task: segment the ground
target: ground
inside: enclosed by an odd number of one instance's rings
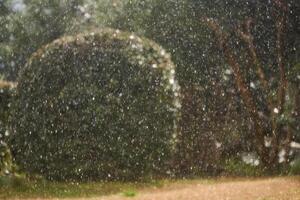
[[[129,200],[127,199],[134,200],[300,200],[300,176],[296,177],[286,177],[250,179],[229,179],[227,178],[215,180],[204,180],[182,181],[171,183],[161,187],[153,188],[146,188],[136,191],[129,191],[113,195],[84,198],[67,198],[63,200]],[[59,200],[56,198],[43,199],[44,200]]]

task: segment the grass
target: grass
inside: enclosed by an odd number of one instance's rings
[[[227,175],[231,176],[246,177],[260,177],[267,174],[262,170],[262,169],[257,166],[254,166],[247,164],[240,160],[236,159],[229,159],[225,161],[224,166],[224,173]]]
[[[136,191],[130,190],[123,192],[123,195],[126,197],[133,197],[137,195]]]
[[[176,189],[188,185],[195,185],[199,184],[208,185],[215,184],[238,181],[245,181],[258,180],[261,178],[255,177],[223,177],[205,178],[185,179],[173,180],[175,179],[150,180],[142,182],[93,182],[83,183],[61,182],[51,182],[40,179],[36,179],[30,180],[23,177],[0,177],[0,200],[16,199],[39,198],[37,199],[48,198],[77,198],[96,197],[113,194],[119,194],[125,197],[129,198],[137,196],[138,192],[137,191],[149,190],[156,188]],[[300,177],[295,176],[295,179]]]
[[[0,199],[15,199],[38,198],[70,198],[91,197],[107,195],[114,194],[120,194],[126,197],[133,197],[137,195],[137,191],[144,190],[142,189],[160,188],[171,185],[176,187],[176,185],[189,184],[199,183],[200,182],[204,184],[210,184],[215,183],[218,179],[182,179],[178,180],[168,179],[156,180],[152,179],[146,180],[142,182],[93,182],[83,183],[61,182],[51,182],[41,179],[36,179],[30,180],[20,176],[12,177],[0,177]]]
[[[43,180],[29,180],[24,178],[18,177],[11,178],[5,177],[0,178],[0,199],[11,199],[42,198],[61,198],[84,197],[90,197],[107,195],[112,194],[120,193],[127,197],[132,197],[136,195],[136,191],[145,188],[160,187],[163,185],[159,182],[138,182],[140,183],[130,182],[127,183],[123,182],[96,182],[82,183],[60,182],[51,182]]]

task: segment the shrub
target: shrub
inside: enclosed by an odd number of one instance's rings
[[[15,86],[15,83],[0,80],[0,124],[1,122],[0,128],[1,134],[3,131],[7,123],[9,112],[9,107],[11,99],[12,98]]]
[[[292,175],[300,175],[300,159],[296,159],[296,161],[295,159],[291,165],[290,170],[289,174],[290,173]]]
[[[9,148],[6,143],[6,138],[8,133],[7,130],[7,124],[9,113],[10,102],[13,95],[15,84],[7,81],[0,80],[0,176],[1,176],[8,173],[12,171],[13,166],[12,161],[12,159]]]
[[[11,122],[18,121],[11,124],[11,137],[10,141],[14,157],[19,166],[27,172],[40,174],[49,179],[62,180],[74,179],[78,180],[107,179],[121,180],[134,179],[156,172],[162,171],[168,160],[172,146],[172,137],[175,132],[175,124],[177,112],[177,85],[174,79],[175,68],[169,57],[162,48],[150,40],[138,37],[132,34],[109,29],[104,29],[99,31],[64,37],[49,44],[37,51],[31,58],[24,68],[20,75],[16,92],[16,99],[12,107]]]
[[[227,160],[226,160],[224,164],[224,173],[225,175],[234,176],[244,176],[248,177],[257,176],[261,176],[265,174],[264,170],[259,166],[254,166],[250,164],[248,164],[236,158],[232,158]]]

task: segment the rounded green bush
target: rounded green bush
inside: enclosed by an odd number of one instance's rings
[[[174,76],[175,70],[168,54],[158,45],[147,39],[138,37],[133,34],[110,29],[104,29],[93,32],[64,37],[49,44],[37,51],[31,58],[20,75],[16,92],[16,98],[12,108],[11,129],[11,140],[12,152],[18,165],[27,172],[43,175],[49,179],[60,180],[94,180],[105,179],[122,180],[135,179],[162,171],[169,158],[176,126],[177,107],[177,86]]]

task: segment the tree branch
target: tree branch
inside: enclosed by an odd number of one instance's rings
[[[280,75],[280,79],[278,87],[277,98],[278,96],[278,102],[277,107],[278,105],[279,114],[282,114],[284,105],[285,103],[285,99],[287,84],[287,80],[285,72],[285,68],[284,49],[284,44],[283,42],[284,38],[284,34],[286,26],[286,12],[287,6],[285,6],[283,1],[277,0],[274,3],[278,6],[281,11],[280,16],[279,16],[277,21],[276,22],[276,44],[277,58],[277,62],[279,70]]]
[[[259,77],[260,81],[262,84],[264,90],[267,91],[268,89],[268,83],[265,77],[266,77],[263,69],[257,55],[253,37],[251,34],[251,29],[252,19],[248,19],[245,24],[245,31],[246,32],[242,31],[241,27],[239,27],[237,28],[237,32],[241,39],[247,44],[249,53],[252,59],[253,64],[256,68],[256,72],[258,77]]]
[[[216,20],[208,18],[201,18],[201,22],[207,25],[216,35],[220,45],[221,49],[223,50],[228,63],[233,69],[236,85],[239,91],[247,109],[254,123],[256,131],[256,141],[259,152],[261,157],[265,157],[264,144],[264,132],[261,126],[261,123],[259,119],[258,109],[257,108],[252,94],[249,88],[246,83],[245,79],[242,74],[240,65],[238,61],[227,42],[228,34],[222,28]]]

